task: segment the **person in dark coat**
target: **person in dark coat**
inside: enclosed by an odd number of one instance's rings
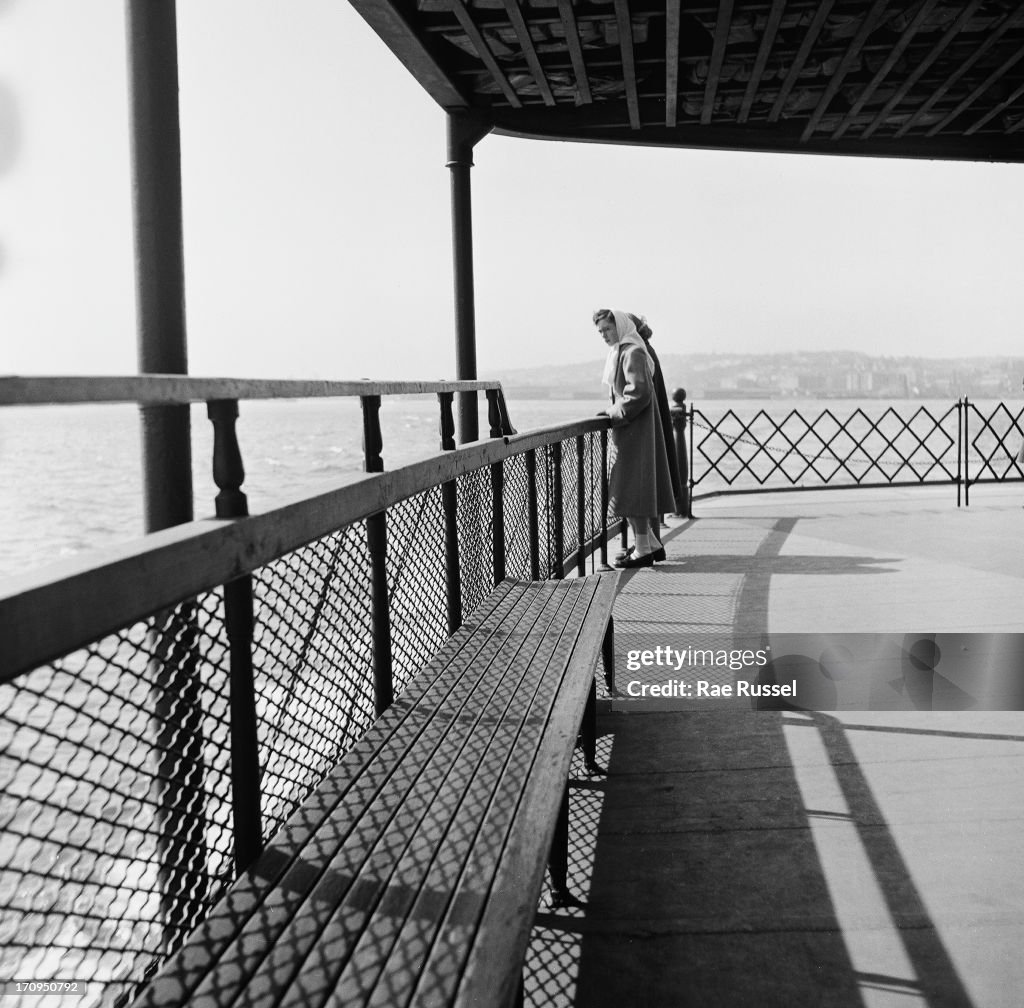
[[[602,380],[610,388],[611,406],[604,412],[611,420],[611,469],[609,477],[609,499],[612,513],[627,520],[634,534],[635,553],[617,564],[626,568],[651,566],[656,559],[664,559],[665,553],[657,533],[652,531],[650,516],[670,511],[674,506],[669,471],[668,455],[655,401],[654,386],[654,364],[629,315],[625,312],[602,309],[594,313],[593,320],[609,349]]]
[[[674,447],[673,428],[667,390],[659,359],[651,343],[653,332],[644,316],[638,317],[630,313],[629,317],[633,322],[654,365],[654,391],[658,415],[668,455],[670,481],[675,502],[672,509],[676,513],[683,513],[681,505],[683,484]],[[658,524],[654,528],[658,532]]]

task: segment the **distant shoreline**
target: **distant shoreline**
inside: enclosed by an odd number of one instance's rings
[[[932,393],[900,396],[882,392],[875,394],[868,392],[819,393],[809,394],[761,390],[716,389],[704,391],[699,389],[694,392],[687,391],[687,400],[692,401],[727,401],[748,400],[790,402],[839,401],[867,400],[883,402],[888,401],[911,402],[945,400],[954,401],[965,396],[973,400],[988,399],[1016,401],[1024,398],[1020,392],[1011,395],[997,390],[979,390],[955,393]],[[508,400],[543,401],[603,401],[604,397],[600,392],[575,390],[503,386],[504,394]],[[671,387],[668,392],[671,399]]]

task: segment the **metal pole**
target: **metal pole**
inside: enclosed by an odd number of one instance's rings
[[[187,374],[176,25],[175,0],[126,0],[133,177],[137,313],[137,359],[140,373]],[[154,531],[192,520],[193,513],[189,406],[141,406],[146,531]]]
[[[450,171],[456,338],[456,379],[475,380],[477,376],[475,329],[475,302],[473,264],[471,186],[470,171],[473,165],[473,147],[492,128],[471,113],[449,112],[447,120],[447,166]],[[458,394],[457,411],[459,443],[475,441],[479,438],[477,413],[476,392]]]
[[[957,508],[961,506],[963,479],[963,433],[964,413],[962,400],[958,398],[956,405],[957,415],[957,470],[956,474],[957,492]]]
[[[140,373],[186,374],[187,370],[177,65],[176,10],[174,0],[125,0],[131,150],[137,327],[137,360]],[[206,894],[205,800],[200,665],[195,602],[184,602],[176,614],[154,620],[152,632],[153,725],[158,763],[156,790],[157,834],[165,948],[173,948],[202,909]],[[145,531],[152,532],[193,520],[193,494],[189,406],[140,406]]]
[[[970,439],[969,434],[969,417],[970,409],[968,396],[963,396],[963,448],[964,470],[964,506],[968,508],[969,504],[970,481],[969,470]]]

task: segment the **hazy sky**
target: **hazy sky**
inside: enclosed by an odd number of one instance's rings
[[[595,360],[595,383],[605,351],[588,318],[603,305],[648,314],[661,352],[857,349],[876,354],[1024,354],[1018,333],[1024,313],[1024,168],[1018,166],[739,154],[534,142],[488,136],[476,147],[474,187],[479,368],[498,376],[507,367]],[[344,0],[178,0],[189,349],[193,374],[327,378],[389,377],[438,378],[454,375],[449,198],[444,115]],[[132,373],[136,368],[123,0],[0,0],[0,373]]]

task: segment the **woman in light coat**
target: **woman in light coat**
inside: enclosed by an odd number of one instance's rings
[[[618,565],[627,568],[651,566],[655,560],[665,559],[664,548],[651,526],[649,516],[673,511],[674,505],[666,444],[656,412],[653,362],[628,313],[603,309],[594,313],[593,320],[609,349],[602,380],[609,387],[611,404],[606,413],[612,424],[611,472],[609,478],[610,507],[613,514],[626,519],[632,529],[636,546],[634,554],[620,561]]]

